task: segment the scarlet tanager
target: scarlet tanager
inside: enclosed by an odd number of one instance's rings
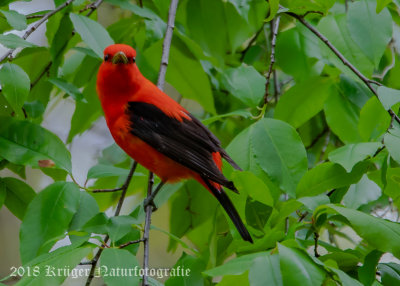
[[[192,178],[198,181],[216,197],[231,219],[244,240],[254,242],[229,198],[223,190],[223,186],[237,192],[233,182],[228,180],[221,172],[222,157],[235,168],[240,170],[239,166],[233,161],[221,146],[220,142],[206,127],[179,104],[168,96],[142,75],[135,62],[136,52],[132,47],[122,44],[114,44],[104,49],[104,60],[99,69],[97,79],[97,91],[105,116],[106,122],[115,141],[127,154],[140,164],[154,173],[164,182],[176,182],[183,179]]]

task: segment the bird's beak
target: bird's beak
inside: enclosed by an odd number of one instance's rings
[[[111,60],[113,64],[118,64],[120,63],[127,64],[129,61],[126,55],[121,51],[119,52],[118,52],[113,56],[112,60]]]

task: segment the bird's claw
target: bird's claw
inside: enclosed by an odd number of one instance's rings
[[[154,198],[150,197],[149,197],[145,199],[144,202],[144,209],[148,208],[146,207],[148,206],[152,206],[152,211],[154,212],[158,209],[154,202]]]

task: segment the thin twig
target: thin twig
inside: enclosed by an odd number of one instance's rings
[[[127,178],[124,183],[122,187],[122,193],[118,202],[116,210],[114,214],[114,216],[118,216],[120,213],[121,208],[125,198],[126,193],[132,178],[137,166],[137,162],[135,161],[134,161]],[[89,286],[94,277],[94,273],[96,268],[97,263],[104,249],[104,247],[100,247],[94,258],[92,259],[91,268],[88,278],[85,285]],[[104,246],[107,246],[107,243],[109,239],[109,236],[107,235],[104,240]]]
[[[275,61],[275,52],[276,40],[278,32],[280,21],[280,16],[276,17],[271,23],[271,28],[272,26],[271,33],[272,31],[271,42],[271,48],[270,63],[268,71],[266,77],[265,91],[264,100],[264,105],[266,105],[268,100],[269,90],[270,79]]]
[[[149,236],[151,221],[151,217],[153,209],[151,205],[147,205],[145,208],[145,223],[143,237],[144,249],[144,253],[143,266],[144,272],[143,276],[142,285],[145,286],[149,285],[148,282],[147,270],[149,266]],[[147,194],[147,198],[151,197],[153,184],[154,182],[154,174],[150,171],[149,176]]]
[[[96,2],[91,5],[88,6],[91,6],[87,8],[92,9],[85,15],[88,17],[102,4],[104,0],[97,0]]]
[[[29,36],[31,34],[41,25],[46,21],[52,16],[64,8],[71,4],[74,0],[67,0],[66,2],[58,6],[58,7],[51,11],[47,13],[29,29],[25,32],[25,33],[21,38],[25,41]],[[10,49],[1,57],[0,58],[0,62],[1,62],[8,57],[12,55],[12,53],[17,49],[13,48],[15,49]]]
[[[35,15],[30,15],[26,16],[26,19],[31,19],[42,18],[46,15],[44,14],[39,14]]]
[[[372,85],[373,84],[382,85],[374,80],[371,80],[364,76],[355,66],[351,64],[329,40],[323,35],[312,25],[306,21],[303,17],[290,12],[285,13],[291,16],[296,19],[300,22],[312,32],[329,47],[334,54],[341,60],[343,64],[347,66],[358,78],[362,80],[375,96],[380,100],[378,96],[377,92]],[[389,109],[388,112],[400,125],[400,118],[394,113],[392,109]]]
[[[320,255],[318,252],[318,244],[319,236],[318,232],[314,232],[314,255],[317,259]]]
[[[175,18],[178,2],[178,0],[172,0],[170,6],[169,10],[167,27],[165,37],[163,43],[163,51],[161,61],[160,68],[158,76],[157,87],[162,90],[163,90],[165,81],[165,77],[168,64],[169,54],[172,38],[174,27]]]
[[[178,0],[172,0],[170,4],[168,15],[168,19],[166,32],[163,43],[162,57],[161,59],[160,68],[158,76],[157,86],[161,91],[164,88],[166,72],[168,64],[169,54],[172,38],[174,27],[175,17],[178,4]],[[148,269],[149,261],[149,234],[151,222],[151,217],[153,209],[152,205],[148,204],[145,208],[145,223],[143,236],[144,252],[143,267],[144,271],[142,283],[143,286],[148,286],[148,278],[146,269]],[[147,196],[146,200],[148,201],[152,196],[152,189],[154,181],[154,176],[152,172],[150,172],[149,176]]]
[[[121,246],[117,247],[121,249],[126,247],[130,245],[139,243],[143,241],[143,239],[137,239],[139,240],[130,241],[120,245]]]

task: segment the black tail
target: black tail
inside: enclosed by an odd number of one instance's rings
[[[231,219],[240,234],[245,241],[250,241],[248,242],[253,243],[253,241],[247,229],[243,223],[238,213],[233,204],[227,195],[223,190],[219,190],[210,183],[207,179],[203,178],[203,179],[206,184],[223,207],[228,215]]]

